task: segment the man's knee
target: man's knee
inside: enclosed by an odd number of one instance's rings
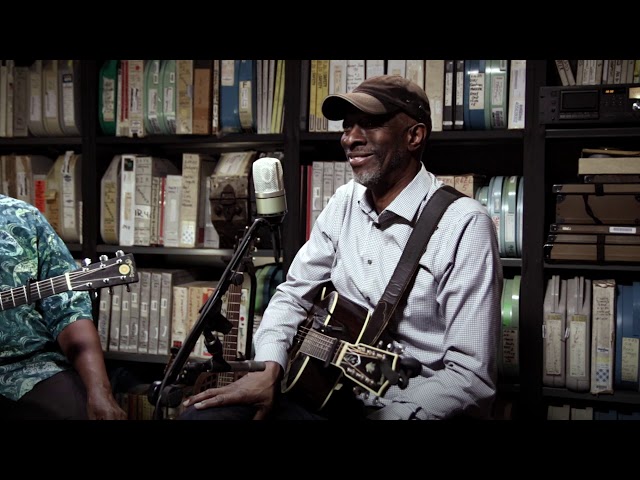
[[[246,405],[236,405],[215,407],[199,410],[192,405],[184,410],[177,418],[177,420],[251,420],[255,414],[256,410],[256,406]]]

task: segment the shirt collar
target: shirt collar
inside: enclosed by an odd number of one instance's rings
[[[380,215],[382,217],[387,216],[386,212],[392,213],[403,218],[409,223],[413,222],[421,206],[425,200],[431,193],[435,178],[426,170],[425,166],[421,162],[421,167],[418,173],[413,179]],[[366,188],[357,183],[358,193],[358,199],[363,211],[369,214],[374,210],[366,195]]]
[[[418,210],[425,200],[429,193],[433,182],[428,173],[423,163],[421,163],[420,171],[401,193],[393,200],[386,210],[390,211],[410,222],[417,218]]]

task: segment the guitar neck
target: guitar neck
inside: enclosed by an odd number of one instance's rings
[[[241,285],[231,284],[227,291],[227,319],[232,326],[229,332],[224,335],[223,344],[223,359],[228,362],[237,360],[238,356],[240,307],[241,302],[242,290]],[[236,372],[221,372],[218,376],[217,386],[219,387],[227,385],[233,382],[236,378]]]
[[[30,283],[21,287],[17,287],[4,291],[0,292],[0,309],[3,310],[11,309],[24,304],[31,303],[56,294],[65,292],[73,289],[70,278],[68,273],[63,275],[40,281]]]

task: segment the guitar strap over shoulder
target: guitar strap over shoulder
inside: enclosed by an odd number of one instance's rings
[[[398,264],[380,300],[373,311],[369,323],[360,340],[364,344],[373,345],[380,340],[388,340],[382,336],[396,307],[416,273],[420,258],[426,250],[427,245],[441,218],[445,211],[452,202],[465,195],[448,185],[444,185],[436,191],[425,206],[411,234],[402,254]]]

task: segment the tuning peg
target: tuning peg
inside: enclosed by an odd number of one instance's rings
[[[363,389],[361,387],[355,386],[352,391],[353,391],[353,394],[357,396],[363,393]]]
[[[128,293],[131,292],[130,287],[131,286],[127,283],[126,285],[125,283],[125,288]]]
[[[99,260],[104,263],[105,262],[108,260],[108,256],[104,254],[102,255],[100,255]]]
[[[108,289],[109,295],[113,295],[113,287],[109,286]]]
[[[94,300],[98,299],[98,292],[95,290],[91,290],[91,294],[92,294]]]
[[[84,258],[82,262],[83,265],[85,266],[89,266],[91,264],[91,260],[88,258]]]
[[[394,353],[401,355],[404,353],[405,349],[403,345],[398,345],[393,348]]]
[[[121,257],[125,255],[123,251],[121,250],[117,250],[115,254],[117,258],[118,257]]]

